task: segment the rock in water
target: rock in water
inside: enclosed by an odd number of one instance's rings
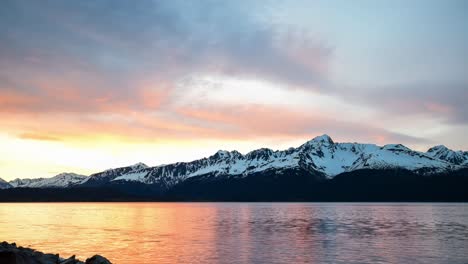
[[[60,264],[77,264],[81,262],[79,262],[75,259],[75,255],[74,255],[69,258],[61,261]]]
[[[59,263],[59,256],[52,254],[45,254],[41,252],[36,251],[32,249],[20,247],[17,247],[15,243],[11,244],[3,241],[0,245],[0,263],[3,264],[55,264]]]
[[[99,255],[94,255],[94,256],[86,260],[86,264],[113,264],[110,261],[103,257]]]
[[[17,247],[15,243],[10,244],[6,242],[2,242],[0,245],[0,264],[85,264],[85,263],[76,259],[74,255],[67,259],[60,258],[58,254],[48,254],[37,251],[29,248]],[[86,264],[113,264],[108,260],[100,255],[96,255],[86,260]]]

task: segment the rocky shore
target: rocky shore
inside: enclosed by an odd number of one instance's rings
[[[84,262],[77,259],[76,260],[74,255],[66,259],[62,258],[57,254],[43,253],[30,248],[19,247],[14,243],[2,242],[0,245],[0,263],[3,264],[111,264],[111,262],[104,257],[99,255],[95,255],[88,259]]]

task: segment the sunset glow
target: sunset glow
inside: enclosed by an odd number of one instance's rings
[[[424,151],[430,146],[444,144],[454,149],[468,149],[468,74],[468,36],[466,32],[466,1],[412,1],[360,2],[359,7],[351,2],[342,2],[343,8],[331,10],[321,1],[293,1],[288,5],[272,1],[194,2],[176,1],[105,1],[96,3],[77,1],[19,1],[1,2],[0,24],[0,175],[3,179],[49,177],[65,171],[86,174],[140,162],[153,165],[192,160],[211,155],[219,149],[236,150],[244,153],[257,148],[288,149],[325,132],[338,142],[399,143]],[[352,17],[361,17],[360,23]]]

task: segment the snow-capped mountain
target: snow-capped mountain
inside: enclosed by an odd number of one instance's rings
[[[25,179],[16,179],[9,182],[12,187],[19,188],[25,188],[23,187],[32,188],[64,188],[72,186],[79,184],[84,181],[87,177],[86,176],[73,173],[62,173],[50,178]]]
[[[281,174],[288,175],[293,172],[331,179],[340,174],[365,169],[381,170],[390,169],[404,169],[420,175],[430,175],[455,171],[468,167],[468,152],[454,151],[442,146],[436,146],[425,152],[414,151],[400,144],[391,144],[380,146],[373,144],[349,143],[336,143],[327,135],[321,135],[296,148],[275,151],[267,148],[263,148],[252,151],[244,155],[236,151],[229,151],[221,150],[209,157],[189,162],[180,162],[172,164],[149,167],[141,162],[131,166],[112,169],[93,174],[88,177],[71,173],[63,173],[51,178],[27,179],[18,179],[11,181],[7,184],[0,182],[0,186],[11,187],[19,187],[42,188],[48,187],[59,188],[74,186],[98,186],[109,184],[142,183],[154,185],[164,189],[168,189],[191,178],[199,176],[218,179],[245,178],[251,175],[266,174]]]
[[[0,189],[5,189],[13,187],[7,182],[1,178],[0,179]]]
[[[301,170],[314,175],[318,174],[330,178],[342,173],[363,169],[379,169],[402,168],[423,175],[446,172],[461,169],[466,165],[466,160],[460,163],[458,159],[450,159],[443,155],[433,155],[435,151],[424,153],[412,150],[400,144],[391,144],[383,146],[379,146],[372,144],[348,143],[336,143],[326,134],[313,139],[298,147],[280,151],[275,151],[265,148],[252,151],[244,155],[236,151],[228,151],[220,150],[210,157],[190,162],[182,162],[166,165],[151,167],[141,164],[109,170],[91,175],[84,183],[90,185],[110,183],[137,182],[148,184],[156,184],[163,187],[168,188],[195,176],[222,177],[226,178],[235,177],[245,177],[259,172],[274,171],[280,173],[284,170]]]
[[[61,174],[48,179],[17,179],[7,183],[0,181],[0,188],[11,188],[7,190],[0,190],[0,201],[446,201],[463,202],[468,201],[466,189],[468,182],[468,173],[467,152],[451,150],[442,146],[433,147],[426,152],[414,151],[400,144],[391,144],[380,146],[373,144],[349,143],[336,143],[328,135],[322,135],[304,143],[298,147],[275,151],[267,148],[258,149],[245,154],[234,151],[220,150],[211,156],[190,162],[180,162],[152,167],[140,163],[130,166],[111,169],[93,174],[88,177],[74,174]],[[54,188],[75,187],[62,190]],[[45,188],[39,191],[33,188]]]
[[[138,163],[133,165],[125,167],[118,168],[105,170],[105,171],[93,174],[83,181],[82,184],[91,185],[99,185],[103,183],[106,183],[113,180],[117,177],[125,175],[132,175],[139,171],[147,169],[148,167],[146,164],[142,163]]]
[[[442,145],[438,145],[429,149],[426,153],[427,155],[437,159],[443,160],[454,164],[459,165],[468,166],[468,151],[453,151]]]
[[[20,187],[29,187],[29,185],[34,184],[32,183],[39,182],[45,180],[45,178],[36,178],[32,179],[26,178],[22,179],[18,178],[9,182],[9,184],[15,188]]]

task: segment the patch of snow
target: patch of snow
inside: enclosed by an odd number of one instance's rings
[[[134,170],[138,170],[147,168],[149,167],[145,164],[140,162],[138,163],[137,163],[131,166],[132,169]]]
[[[468,152],[466,151],[454,151],[450,149],[443,145],[439,145],[433,147],[428,150],[425,154],[436,159],[444,160],[445,161],[458,165],[464,166],[468,166]]]
[[[0,189],[5,189],[12,188],[12,186],[6,181],[1,178],[0,179]]]
[[[145,176],[149,173],[146,171],[142,171],[140,172],[135,172],[131,173],[116,177],[112,181],[124,180],[125,181],[131,181],[144,182],[144,180]]]
[[[23,187],[34,188],[63,188],[82,183],[87,177],[86,176],[73,173],[62,173],[50,178],[25,179],[17,179],[10,182],[13,187],[17,187],[19,188]]]

